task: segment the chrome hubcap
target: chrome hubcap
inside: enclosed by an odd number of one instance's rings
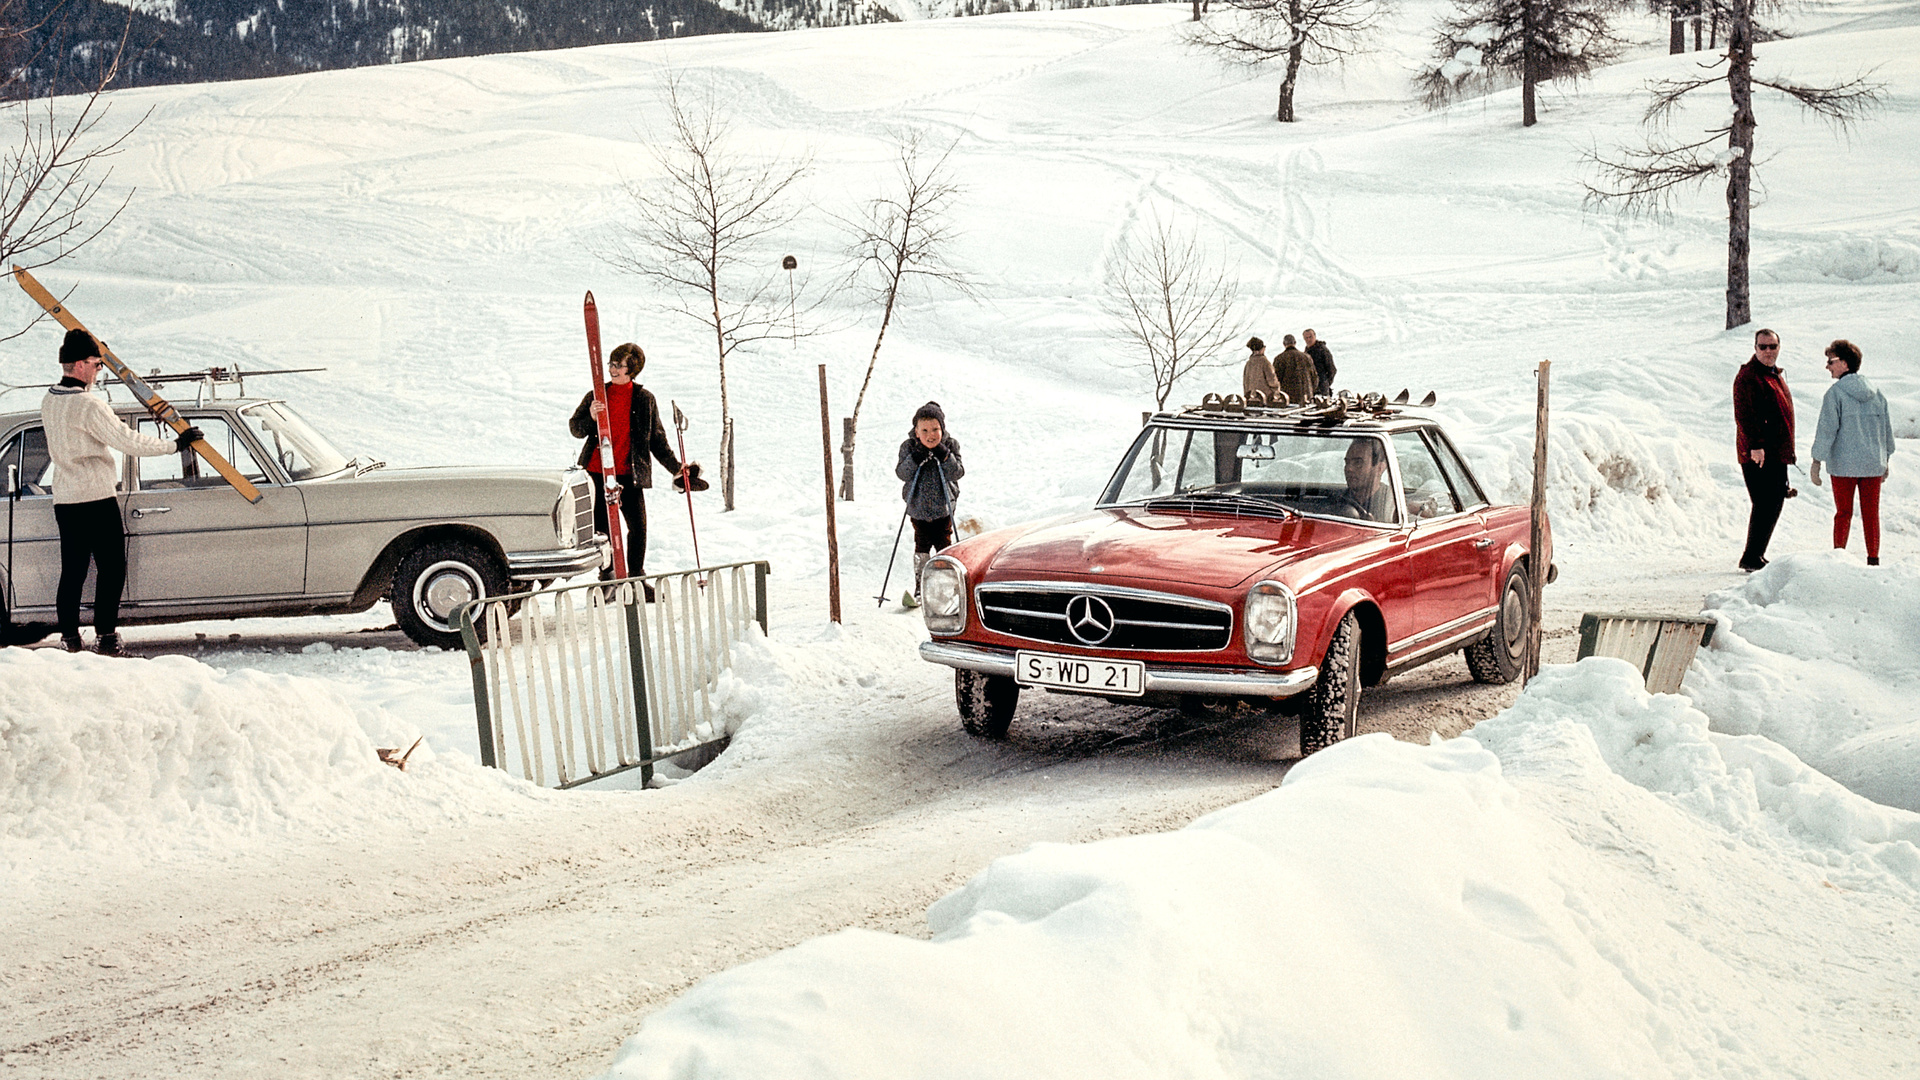
[[[459,605],[480,598],[482,591],[471,569],[459,562],[443,562],[431,567],[419,577],[416,587],[415,607],[423,619],[441,629],[449,629],[452,615]]]
[[[1524,623],[1526,611],[1524,598],[1518,588],[1510,588],[1502,600],[1501,621],[1507,646],[1510,652],[1517,649],[1524,635]]]

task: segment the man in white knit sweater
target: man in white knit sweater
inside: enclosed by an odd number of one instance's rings
[[[44,397],[41,410],[50,456],[54,464],[54,507],[61,538],[62,571],[56,594],[57,619],[64,646],[72,653],[83,649],[79,626],[80,603],[90,563],[98,567],[94,606],[97,651],[109,655],[119,654],[118,611],[127,571],[124,530],[116,491],[119,471],[110,450],[134,456],[152,456],[180,452],[202,435],[198,428],[189,428],[173,440],[144,435],[123,424],[105,401],[90,391],[103,362],[99,345],[86,331],[75,329],[67,333],[59,353],[64,378]]]

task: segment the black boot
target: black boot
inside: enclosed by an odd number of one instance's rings
[[[87,651],[80,635],[77,631],[62,634],[62,646],[68,653],[77,653]]]
[[[120,635],[116,632],[99,633],[93,650],[100,655],[109,656],[122,656],[122,646]]]

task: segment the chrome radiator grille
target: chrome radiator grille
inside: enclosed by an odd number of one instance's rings
[[[583,547],[591,544],[595,535],[594,513],[594,498],[592,486],[583,473],[581,478],[572,485],[575,531],[574,547]]]
[[[1231,641],[1233,612],[1224,604],[1132,589],[1081,589],[1070,586],[984,585],[977,590],[981,621],[991,631],[1032,640],[1105,649],[1164,652],[1221,650]]]

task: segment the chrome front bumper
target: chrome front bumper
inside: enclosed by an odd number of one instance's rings
[[[1144,691],[1149,694],[1188,694],[1208,696],[1289,697],[1311,688],[1317,680],[1318,668],[1311,667],[1282,671],[1180,667],[1148,664],[1145,670]],[[936,640],[920,644],[921,659],[954,668],[1007,677],[1014,676],[1014,657],[1011,651]]]
[[[594,543],[585,547],[529,552],[509,552],[505,554],[510,580],[527,581],[567,578],[605,566],[610,558],[610,543],[603,539],[597,539]]]

